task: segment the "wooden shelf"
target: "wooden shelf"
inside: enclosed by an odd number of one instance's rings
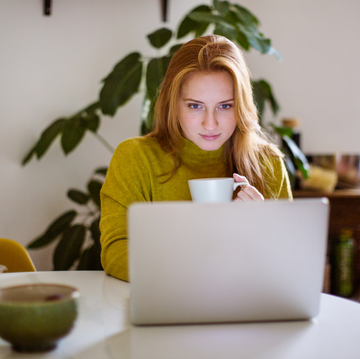
[[[355,242],[355,286],[356,298],[355,300],[360,301],[360,188],[355,188],[353,189],[339,189],[331,193],[327,193],[314,191],[308,191],[298,190],[293,192],[294,198],[314,198],[325,197],[329,199],[330,205],[330,213],[328,233],[328,253],[331,257],[331,252],[334,242],[338,239],[340,232],[343,228],[353,229]]]
[[[302,198],[307,197],[312,198],[317,197],[338,198],[360,198],[360,188],[356,188],[352,189],[338,189],[333,192],[328,193],[328,192],[315,191],[303,190],[299,190],[293,191],[293,194],[294,198]]]

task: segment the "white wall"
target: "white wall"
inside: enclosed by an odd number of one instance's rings
[[[97,99],[101,79],[110,72],[114,64],[131,51],[139,51],[152,56],[152,50],[148,45],[145,35],[164,25],[174,29],[185,13],[195,6],[210,1],[170,0],[169,23],[163,24],[160,20],[160,0],[53,0],[53,11],[50,17],[42,16],[42,0],[0,0],[0,204],[0,236],[11,238],[25,244],[41,233],[54,218],[74,205],[65,196],[70,187],[84,188],[94,168],[107,165],[112,154],[88,133],[80,148],[65,158],[57,142],[40,162],[33,160],[25,167],[20,166],[22,159],[46,126],[56,118],[70,115]],[[253,11],[261,20],[263,32],[273,40],[273,44],[283,56],[284,61],[280,63],[273,57],[261,56],[254,52],[246,55],[255,79],[262,77],[271,82],[282,109],[275,121],[285,116],[299,116],[302,120],[303,148],[305,152],[360,152],[360,146],[357,140],[360,124],[357,118],[357,104],[360,51],[357,45],[357,36],[360,32],[360,24],[357,17],[360,12],[360,3],[356,0],[243,0],[238,2]],[[100,132],[114,147],[124,139],[138,134],[141,97],[137,96],[112,118],[104,118]],[[39,270],[51,269],[51,248],[30,252]]]

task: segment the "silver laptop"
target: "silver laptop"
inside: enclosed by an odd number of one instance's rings
[[[292,320],[305,320],[318,315],[322,287],[326,252],[329,205],[327,199],[298,199],[291,202],[286,200],[242,203],[236,202],[221,204],[205,204],[189,202],[170,202],[136,203],[130,206],[128,213],[131,322],[138,325],[194,323],[212,323]]]

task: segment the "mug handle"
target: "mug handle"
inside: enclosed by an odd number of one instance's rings
[[[233,188],[234,192],[236,188],[240,186],[247,185],[249,185],[249,183],[244,181],[242,182],[234,182]]]

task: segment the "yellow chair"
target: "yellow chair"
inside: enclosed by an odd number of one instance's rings
[[[36,271],[35,267],[26,249],[19,243],[13,240],[2,238],[0,238],[0,265],[6,266],[8,268],[3,273],[10,272],[23,272]]]

